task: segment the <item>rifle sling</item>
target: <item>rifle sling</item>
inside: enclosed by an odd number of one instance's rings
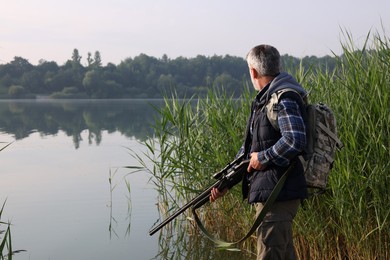
[[[266,215],[266,214],[271,208],[279,194],[289,174],[295,163],[293,162],[279,180],[265,203],[263,208],[257,217],[254,223],[249,231],[245,236],[238,240],[234,242],[227,242],[219,239],[210,234],[203,225],[198,216],[194,207],[192,207],[192,211],[196,222],[200,229],[204,234],[208,238],[215,243],[217,247],[223,248],[227,248],[240,243],[247,239],[254,233],[261,223]]]

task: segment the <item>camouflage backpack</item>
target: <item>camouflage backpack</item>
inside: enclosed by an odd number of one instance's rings
[[[310,188],[320,189],[321,192],[325,191],[331,168],[332,168],[335,156],[336,148],[340,149],[344,146],[337,136],[336,121],[335,117],[331,109],[326,105],[321,103],[315,104],[308,104],[306,98],[300,95],[306,107],[306,112],[305,121],[307,137],[307,143],[303,152],[299,157],[303,164],[305,177],[307,185]],[[280,98],[282,94],[288,91],[292,91],[299,94],[295,89],[285,88],[272,94],[266,106],[267,116],[270,122],[275,129],[279,130],[277,118],[279,97]]]

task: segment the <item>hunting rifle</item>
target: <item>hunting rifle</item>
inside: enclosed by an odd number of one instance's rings
[[[209,201],[209,198],[211,194],[211,191],[214,187],[221,191],[227,188],[229,189],[238,183],[242,180],[243,176],[247,169],[250,160],[244,160],[244,154],[242,154],[233,161],[227,164],[227,166],[220,171],[214,174],[213,176],[217,181],[199,195],[186,204],[169,217],[162,222],[160,224],[149,231],[149,235],[151,236],[182,213],[186,210],[191,207],[194,209],[196,209],[202,206]]]

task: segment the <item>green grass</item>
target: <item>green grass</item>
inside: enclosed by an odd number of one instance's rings
[[[323,71],[313,66],[308,72],[300,68],[295,76],[310,92],[309,101],[326,103],[334,110],[338,123],[338,133],[345,147],[337,156],[329,181],[329,189],[326,194],[310,198],[299,212],[294,223],[295,245],[301,259],[388,259],[390,226],[389,227],[390,201],[389,197],[390,139],[390,111],[389,103],[390,81],[390,56],[389,39],[377,33],[368,35],[364,46],[357,48],[354,44],[351,35],[345,32],[346,42],[342,44],[344,52],[333,71]],[[211,90],[206,99],[192,100],[180,100],[174,95],[166,100],[154,125],[155,135],[144,143],[148,150],[144,155],[135,155],[143,165],[151,174],[151,179],[160,193],[159,206],[161,217],[163,219],[210,184],[212,174],[223,167],[234,158],[243,140],[243,134],[250,107],[251,100],[255,94],[247,85],[247,90],[240,99],[236,100],[217,90]],[[218,202],[203,208],[201,214],[208,228],[223,238],[231,241],[238,238],[248,231],[254,220],[254,209],[242,202],[239,184],[230,194]],[[161,236],[174,238],[185,247],[198,230],[194,227],[191,214],[185,214],[189,219],[182,219],[162,232]],[[255,238],[242,243],[241,249],[252,256],[255,251]],[[201,241],[199,247],[205,250],[209,247]],[[165,245],[161,250],[172,248],[172,244]],[[182,231],[178,234],[173,231],[175,227]],[[152,161],[150,167],[146,161]],[[189,234],[189,238],[182,234]]]

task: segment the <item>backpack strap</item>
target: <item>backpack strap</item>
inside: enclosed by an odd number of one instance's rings
[[[292,88],[285,88],[280,90],[273,93],[269,99],[268,103],[265,107],[267,113],[267,117],[274,129],[279,130],[278,120],[279,102],[280,97],[287,92],[291,92],[296,94],[300,97],[302,104],[306,104],[307,102],[304,97],[302,97],[300,93],[296,90]]]
[[[343,144],[339,138],[338,138],[336,134],[334,134],[331,130],[330,132],[329,128],[320,122],[317,123],[320,128],[330,137],[336,142],[337,146],[339,149],[343,148]]]

